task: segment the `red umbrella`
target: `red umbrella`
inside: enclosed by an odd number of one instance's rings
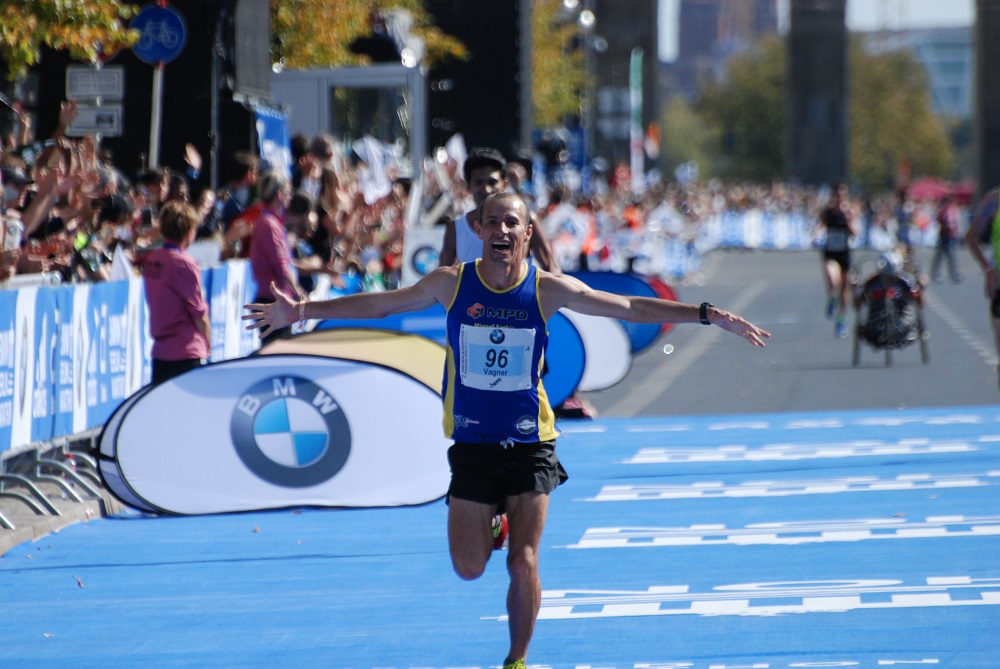
[[[951,185],[944,181],[935,178],[925,177],[915,181],[907,188],[908,195],[911,200],[940,200],[947,196],[953,192]]]
[[[955,187],[953,191],[958,201],[963,204],[969,204],[975,196],[976,190],[976,183],[972,179],[958,183]]]

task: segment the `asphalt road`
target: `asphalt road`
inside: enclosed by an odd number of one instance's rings
[[[924,365],[917,345],[893,352],[891,366],[886,365],[884,351],[862,346],[859,366],[852,366],[853,333],[846,339],[835,339],[833,322],[827,319],[819,256],[813,252],[714,251],[707,259],[698,285],[676,286],[680,300],[697,304],[705,300],[739,314],[771,332],[767,348],[756,350],[728,332],[695,324],[676,327],[648,349],[635,357],[628,376],[610,389],[584,394],[602,417],[852,410],[856,409],[973,406],[997,403],[998,395],[995,370],[996,360],[980,273],[966,248],[955,249],[964,281],[928,283],[924,313],[930,358]],[[877,253],[857,250],[853,256],[865,275],[871,272]],[[916,256],[923,275],[930,270],[932,250],[922,248]],[[674,346],[670,355],[663,352],[665,343]]]

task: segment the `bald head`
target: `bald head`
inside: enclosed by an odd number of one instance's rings
[[[531,225],[531,219],[528,207],[525,201],[518,193],[511,191],[502,191],[488,196],[483,202],[480,208],[478,219],[482,220],[488,209],[501,204],[507,207],[514,208],[527,226]]]

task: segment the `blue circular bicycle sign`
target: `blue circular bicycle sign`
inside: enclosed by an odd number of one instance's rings
[[[138,31],[141,35],[138,41],[132,48],[134,53],[142,61],[151,64],[170,62],[180,54],[186,41],[186,25],[180,13],[168,6],[148,5],[139,11],[130,23],[130,28]]]

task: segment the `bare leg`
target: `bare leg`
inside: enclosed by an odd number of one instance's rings
[[[833,261],[822,258],[822,266],[824,283],[827,297],[831,299],[835,297],[836,294],[835,289],[835,276],[834,272],[838,270],[839,266]]]
[[[507,566],[510,577],[510,584],[507,597],[507,604],[510,644],[508,660],[525,659],[541,602],[541,584],[538,571],[538,551],[547,514],[549,499],[548,493],[530,492],[507,498],[507,512],[509,524],[509,537]]]
[[[493,551],[491,526],[496,506],[451,497],[449,501],[448,528],[449,546],[453,567],[457,575],[465,580],[472,580],[481,576]]]
[[[827,318],[833,318],[836,306],[837,294],[837,278],[839,274],[839,266],[835,261],[824,258],[822,262],[823,275],[826,297],[825,310]]]
[[[835,268],[834,273],[838,294],[838,318],[842,319],[846,315],[850,285],[846,270],[838,264],[834,263]]]

